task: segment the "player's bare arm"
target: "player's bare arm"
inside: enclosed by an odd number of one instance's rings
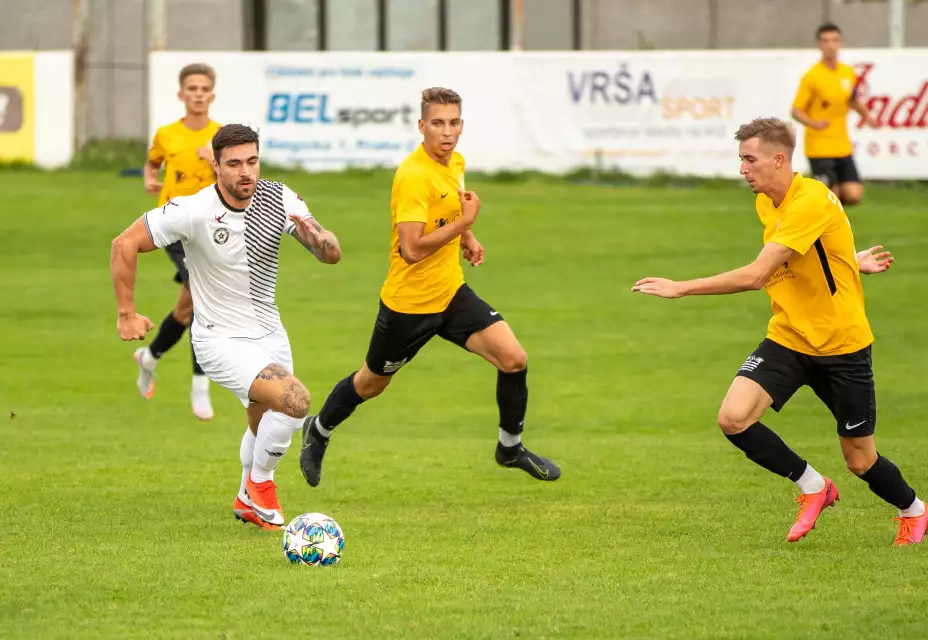
[[[134,304],[134,288],[137,270],[138,254],[155,250],[156,248],[145,226],[144,219],[140,218],[113,240],[111,247],[111,258],[110,265],[118,311],[117,328],[122,340],[143,340],[146,334],[154,325],[148,318],[137,313]]]
[[[162,166],[161,162],[156,164],[149,160],[144,165],[143,177],[146,190],[149,194],[155,195],[159,194],[163,186],[163,184],[158,180]]]
[[[856,254],[857,261],[860,273],[867,274],[874,274],[883,272],[888,270],[895,259],[892,255],[890,251],[883,251],[884,247],[882,245],[878,245],[865,250],[861,251]]]
[[[648,277],[638,281],[632,289],[637,292],[669,299],[692,295],[717,295],[738,293],[753,290],[760,290],[772,275],[791,258],[794,252],[788,247],[772,242],[766,244],[757,258],[750,264],[728,272],[705,278],[677,282],[661,278]]]
[[[862,117],[866,125],[872,128],[878,128],[879,124],[867,108],[858,97],[854,96],[848,101],[848,106]]]
[[[803,110],[793,106],[791,113],[792,117],[806,127],[817,130],[825,130],[828,126],[828,120],[816,120],[812,118]]]
[[[461,201],[462,215],[457,219],[445,225],[430,233],[425,233],[425,224],[421,222],[402,222],[398,224],[398,232],[402,257],[409,264],[414,264],[428,257],[457,237],[469,231],[476,219],[480,208],[480,201],[476,193],[471,191],[458,191]]]
[[[482,245],[477,239],[472,230],[466,230],[461,237],[461,248],[463,258],[469,262],[474,267],[481,265],[484,261],[484,249]]]
[[[291,234],[321,262],[328,264],[335,264],[341,260],[341,252],[337,237],[332,232],[327,230],[313,217],[306,218],[296,215],[289,215],[295,226]]]

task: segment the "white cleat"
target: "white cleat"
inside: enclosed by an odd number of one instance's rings
[[[134,358],[138,366],[138,375],[136,383],[139,394],[146,400],[151,399],[154,393],[154,389],[155,367],[157,362],[151,355],[148,347],[141,347],[134,352]]]
[[[192,384],[191,395],[191,400],[192,410],[195,416],[199,419],[205,421],[211,420],[214,416],[214,414],[209,394],[209,380],[207,376],[203,375],[194,375]]]

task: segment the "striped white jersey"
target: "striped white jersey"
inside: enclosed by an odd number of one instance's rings
[[[259,179],[249,206],[244,210],[231,207],[224,200],[214,184],[191,196],[177,197],[144,215],[144,221],[154,244],[160,249],[180,240],[185,251],[195,312],[191,337],[202,340],[219,337],[260,338],[273,332],[282,326],[275,300],[280,240],[283,234],[292,234],[295,224],[287,218],[289,214],[311,217],[306,205],[300,197],[282,183]]]

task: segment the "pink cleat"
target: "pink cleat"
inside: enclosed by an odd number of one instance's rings
[[[928,528],[928,507],[921,516],[907,517],[899,517],[893,520],[899,522],[899,527],[897,536],[894,542],[894,546],[903,546],[922,542]]]
[[[825,482],[825,487],[822,491],[812,494],[802,494],[795,499],[801,505],[795,521],[788,534],[787,540],[794,543],[809,533],[815,526],[816,520],[824,509],[833,506],[839,499],[839,493],[834,483],[826,477]]]

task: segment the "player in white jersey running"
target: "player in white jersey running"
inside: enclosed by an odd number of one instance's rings
[[[118,308],[118,330],[122,340],[141,340],[154,324],[135,310],[134,287],[139,254],[182,241],[186,256],[195,311],[191,335],[196,356],[208,378],[233,392],[247,408],[248,424],[239,450],[244,473],[232,511],[237,518],[264,528],[278,528],[285,522],[273,479],[275,469],[309,412],[310,393],[294,375],[290,345],[275,302],[279,246],[283,234],[292,235],[321,262],[335,264],[342,256],[336,236],[322,227],[309,212],[303,200],[283,184],[259,179],[258,136],[253,130],[240,124],[221,127],[212,140],[217,183],[190,196],[178,197],[143,215],[112,242],[111,268]]]

